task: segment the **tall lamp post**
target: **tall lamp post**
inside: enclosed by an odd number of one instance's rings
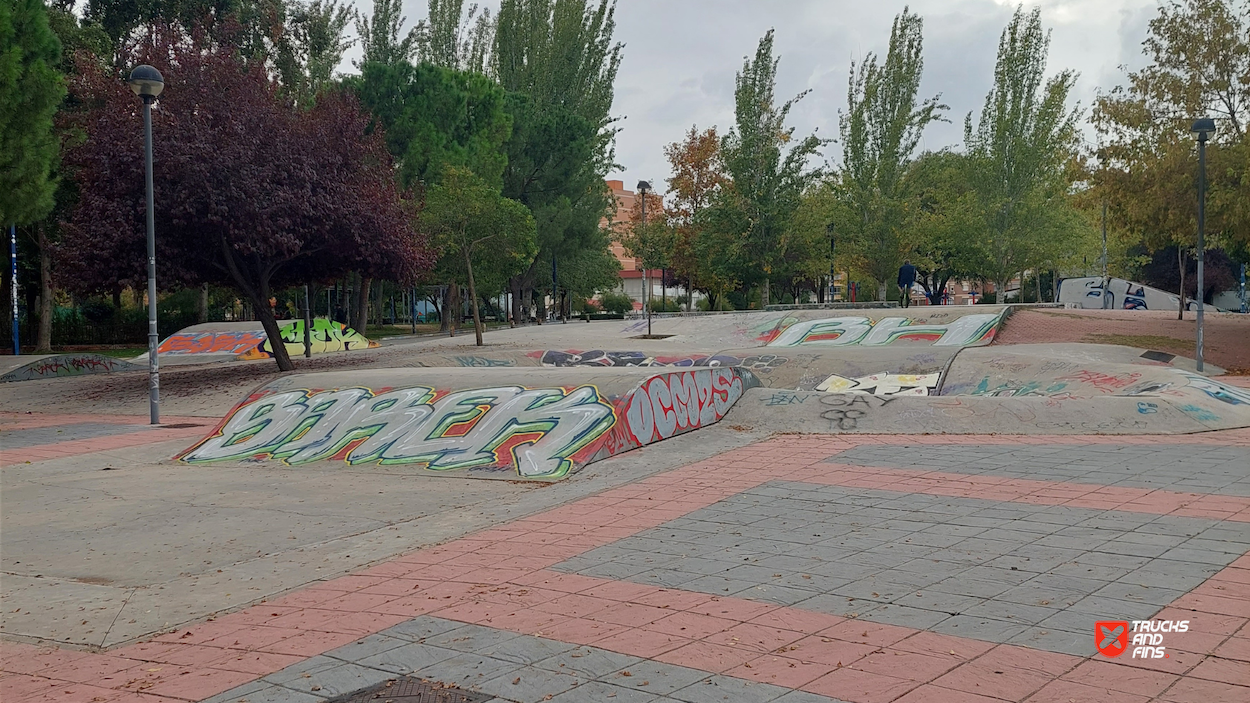
[[[131,88],[143,101],[145,160],[148,288],[148,313],[149,385],[150,421],[152,425],[159,424],[159,381],[156,272],[154,217],[153,172],[151,106],[164,87],[163,78],[158,70],[149,65],[141,65],[133,68],[128,82]]]
[[[647,318],[647,335],[649,339],[652,334],[651,309],[650,302],[650,287],[647,267],[649,262],[645,258],[643,262],[644,306]],[[637,185],[637,189],[641,198],[642,237],[647,238],[646,225],[646,195],[652,188],[648,181],[640,180]],[[644,255],[647,254],[647,248],[644,238],[642,248]]]
[[[11,264],[12,329],[14,356],[20,355],[19,325],[19,305],[18,301],[19,289],[18,282],[17,249],[15,225],[10,226]]]
[[[830,243],[830,257],[829,282],[827,300],[831,305],[834,301],[835,275],[835,223],[827,223],[826,230]]]
[[[1216,132],[1214,120],[1210,118],[1200,118],[1193,123],[1191,131],[1197,134],[1199,149],[1198,200],[1197,268],[1197,299],[1196,366],[1197,372],[1203,372],[1204,368],[1203,356],[1204,338],[1204,266],[1205,252],[1204,245],[1206,177],[1205,158],[1205,149],[1209,136]],[[1183,302],[1184,293],[1182,289],[1181,296]]]

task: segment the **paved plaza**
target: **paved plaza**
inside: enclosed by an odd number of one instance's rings
[[[495,701],[570,701],[991,702],[995,701],[1243,703],[1250,694],[1250,430],[1163,437],[1026,436],[739,436],[723,427],[609,459],[558,485],[537,489],[489,481],[466,482],[485,502],[513,501],[514,509],[442,532],[446,539],[413,539],[427,547],[392,554],[342,576],[312,577],[271,596],[108,647],[59,647],[37,637],[12,635],[0,648],[4,703],[169,703],[176,701],[315,703],[410,675]],[[21,466],[27,481],[42,467],[51,482],[73,474],[74,461],[171,446],[204,427],[146,430],[114,418],[115,432],[79,416],[39,422],[18,416],[5,434],[4,464]],[[1095,623],[1139,620],[1188,621],[1186,631],[1162,634],[1163,658],[1098,653]],[[421,476],[417,486],[467,484]],[[356,510],[370,510],[363,492],[350,495]],[[15,509],[8,484],[4,509],[8,521]],[[181,472],[225,470],[176,467]]]

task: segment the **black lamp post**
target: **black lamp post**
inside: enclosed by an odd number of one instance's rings
[[[1196,370],[1203,373],[1204,367],[1203,355],[1204,339],[1204,268],[1205,250],[1204,245],[1206,177],[1205,160],[1205,149],[1209,136],[1215,133],[1216,127],[1213,118],[1200,118],[1193,123],[1191,131],[1197,134],[1199,149],[1198,204],[1197,263],[1197,306],[1196,317],[1197,321],[1196,344]],[[1181,298],[1183,303],[1184,293],[1182,289]]]
[[[159,380],[156,270],[154,224],[153,168],[152,143],[151,106],[164,87],[164,81],[159,71],[152,66],[142,65],[133,68],[128,82],[132,90],[142,99],[144,126],[147,242],[148,290],[148,323],[150,424],[159,424]]]
[[[641,248],[644,256],[647,254],[646,207],[646,195],[652,188],[648,181],[640,180],[637,185],[637,189],[641,198],[642,237]],[[650,295],[650,287],[648,275],[648,260],[644,258],[643,262],[644,308],[647,318],[647,335],[649,339],[652,334]]]
[[[829,282],[827,300],[831,305],[834,301],[835,275],[835,223],[827,223],[826,230],[830,243],[830,265]]]

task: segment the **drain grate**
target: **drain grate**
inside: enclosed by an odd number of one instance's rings
[[[1140,357],[1150,360],[1165,363],[1170,363],[1175,357],[1175,355],[1157,351],[1150,350],[1142,353]]]
[[[492,700],[494,696],[447,687],[443,684],[412,677],[401,677],[387,682],[333,699],[328,703],[483,703]]]

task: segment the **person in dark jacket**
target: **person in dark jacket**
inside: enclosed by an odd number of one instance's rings
[[[916,279],[917,272],[915,267],[911,264],[909,260],[905,260],[898,273],[897,283],[900,289],[900,298],[903,308],[909,307],[911,291]]]

